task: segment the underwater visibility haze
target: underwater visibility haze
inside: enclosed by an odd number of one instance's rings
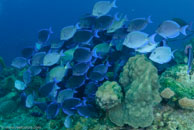
[[[194,1],[190,0],[183,1],[179,0],[145,0],[82,0],[73,0],[69,1],[59,0],[0,0],[0,81],[0,129],[32,129],[55,130],[170,130],[194,130],[194,62],[193,58],[194,44],[193,10]]]

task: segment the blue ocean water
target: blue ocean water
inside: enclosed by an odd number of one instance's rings
[[[60,30],[62,27],[76,23],[80,16],[87,13],[91,13],[94,3],[99,0],[36,0],[0,0],[0,56],[2,56],[7,64],[10,64],[11,60],[20,54],[22,47],[33,45],[37,40],[37,33],[41,28],[45,28],[52,27],[55,34],[50,39],[58,38]],[[127,14],[129,19],[140,17],[146,17],[151,15],[154,22],[153,26],[147,31],[153,32],[156,27],[164,20],[176,17],[179,17],[189,22],[194,20],[193,13],[193,9],[194,1],[192,0],[144,0],[118,0],[116,5],[120,8],[114,9],[111,13],[117,12],[121,12]]]

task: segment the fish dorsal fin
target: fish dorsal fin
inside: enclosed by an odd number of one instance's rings
[[[168,47],[166,40],[162,40],[163,45],[161,46]]]

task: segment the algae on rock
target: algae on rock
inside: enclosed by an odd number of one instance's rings
[[[153,114],[153,107],[161,101],[160,95],[158,91],[160,87],[160,85],[158,81],[158,77],[157,70],[146,58],[145,56],[141,55],[137,55],[137,56],[130,58],[126,64],[123,68],[123,72],[120,75],[120,80],[119,80],[125,92],[125,98],[123,103],[119,106],[117,106],[113,108],[109,111],[109,117],[112,122],[119,126],[124,126],[122,125],[127,124],[135,128],[142,127],[146,127],[151,125],[154,119]],[[118,111],[122,114],[115,114],[117,110]]]

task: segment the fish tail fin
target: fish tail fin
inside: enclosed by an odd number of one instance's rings
[[[166,40],[162,40],[163,47],[164,46],[168,46]]]
[[[68,69],[71,69],[72,67],[69,61],[66,65],[67,70]]]
[[[148,23],[153,23],[152,19],[151,21],[151,16],[147,16],[149,17],[147,19]]]
[[[60,56],[65,56],[64,53],[64,51],[62,49],[60,52]]]
[[[118,21],[120,20],[118,11],[114,16],[114,18],[117,22]]]
[[[49,30],[50,34],[53,34],[52,27],[49,27]]]
[[[106,63],[107,68],[108,67],[112,66],[109,62],[108,60]]]
[[[118,0],[113,0],[112,5],[112,7],[117,8],[116,1]]]
[[[27,62],[30,66],[31,64],[31,59],[27,59]]]
[[[190,25],[186,25],[182,27],[181,26],[180,32],[184,35],[186,36],[187,34],[186,35],[186,30],[189,26]]]
[[[110,47],[114,46],[113,41],[114,40],[112,40],[109,45],[109,47]]]
[[[155,36],[158,34],[155,33],[149,37],[149,42],[153,43],[151,44],[156,44],[155,40]]]
[[[99,38],[100,36],[98,34],[99,30],[95,30],[94,35],[94,37]]]
[[[98,56],[95,48],[92,53],[93,53],[93,57],[98,58]]]
[[[79,22],[75,24],[76,29],[81,29],[80,24]]]

